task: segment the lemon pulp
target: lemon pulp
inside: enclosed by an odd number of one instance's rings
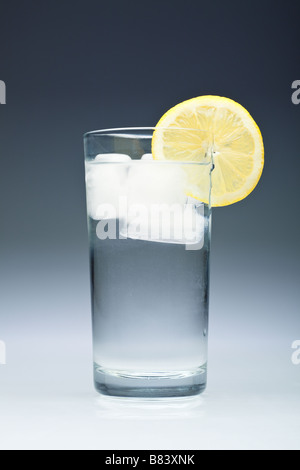
[[[165,113],[156,126],[153,137],[152,144],[153,158],[157,160],[167,160],[187,162],[205,163],[213,160],[214,168],[211,174],[211,206],[223,206],[232,204],[247,197],[253,190],[257,184],[261,176],[264,164],[264,148],[261,133],[256,123],[246,109],[231,99],[217,96],[208,95],[195,98],[182,102]],[[193,165],[186,168],[188,184],[186,190],[187,194],[207,203],[208,199],[211,165],[199,166]]]

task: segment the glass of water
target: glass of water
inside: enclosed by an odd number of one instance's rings
[[[191,158],[181,161],[164,159],[159,155],[152,156],[153,128],[103,130],[87,133],[84,137],[88,220],[90,251],[95,387],[101,393],[114,396],[133,397],[174,397],[194,395],[202,392],[206,388],[209,281],[209,261],[211,216],[210,199],[212,162],[208,152],[201,147],[202,157],[194,160],[191,152]],[[175,129],[174,139],[182,132],[183,142],[185,129]],[[195,131],[204,142],[202,131]]]

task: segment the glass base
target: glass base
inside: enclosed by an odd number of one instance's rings
[[[105,369],[95,364],[94,376],[95,380],[95,388],[99,393],[111,396],[126,397],[158,398],[167,397],[180,397],[197,395],[205,391],[207,379],[206,365],[192,371],[161,372],[153,374],[129,373],[125,371],[115,371]]]

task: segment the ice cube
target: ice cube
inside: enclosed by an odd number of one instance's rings
[[[186,201],[187,196],[185,192],[186,180],[186,174],[180,165],[175,164],[150,161],[146,161],[134,162],[137,164],[131,165],[128,178],[128,205],[141,204],[148,207],[154,204],[179,204],[183,205]]]
[[[86,177],[87,199],[87,207],[88,215],[95,220],[117,218],[124,216],[120,213],[119,202],[120,198],[126,193],[126,185],[128,169],[128,162],[132,161],[128,155],[118,154],[102,154],[96,156],[95,160],[86,163]],[[124,165],[119,165],[119,163],[124,163]]]
[[[186,172],[177,164],[146,161],[142,162],[136,162],[130,167],[128,182],[128,203],[127,226],[127,236],[131,238],[138,238],[146,240],[173,242],[179,242],[183,240],[184,216],[184,210],[187,199],[185,188],[186,188]]]
[[[153,161],[153,155],[151,153],[148,153],[144,154],[141,158],[141,160],[146,161]]]
[[[199,244],[203,240],[205,227],[204,208],[203,204],[198,202],[197,205],[189,202],[185,205],[183,217],[183,239],[185,244]]]
[[[166,204],[157,205],[153,205],[150,212],[143,206],[130,206],[128,213],[128,224],[126,234],[123,230],[122,235],[131,238],[158,242],[173,243],[189,245],[198,244],[199,249],[202,247],[205,221],[203,213],[203,205],[196,205],[187,203],[183,207],[179,204],[170,205]]]
[[[123,154],[113,153],[108,153],[106,154],[99,154],[96,156],[94,161],[98,162],[102,162],[107,163],[112,162],[118,163],[127,162],[131,160],[131,157],[127,155]]]

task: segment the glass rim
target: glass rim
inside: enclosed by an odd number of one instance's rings
[[[100,136],[111,135],[112,137],[115,132],[120,137],[122,137],[122,132],[124,133],[148,131],[152,131],[153,132],[158,129],[172,131],[170,130],[179,131],[190,131],[202,133],[207,133],[211,134],[211,131],[197,128],[174,127],[156,126],[143,126],[141,127],[130,127],[110,128],[95,130],[84,133],[83,137],[85,138],[95,136]]]

